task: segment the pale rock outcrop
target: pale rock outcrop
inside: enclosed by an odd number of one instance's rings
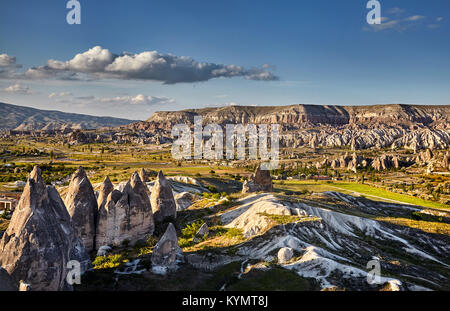
[[[145,168],[141,168],[141,170],[139,172],[139,176],[142,181],[143,182],[145,183],[150,181],[150,179],[157,176],[157,173],[155,171],[151,170],[146,170]]]
[[[79,236],[85,245],[86,251],[90,252],[94,249],[95,235],[95,219],[96,221],[98,207],[97,202],[93,188],[83,168],[81,167],[73,174],[65,200],[65,205],[72,220],[74,226]]]
[[[151,257],[152,265],[152,270],[157,273],[163,273],[167,271],[174,270],[177,268],[177,264],[184,261],[183,254],[181,249],[178,244],[177,234],[174,225],[170,222],[164,234],[161,238],[156,245],[154,249]]]
[[[256,196],[246,198],[244,201],[248,201],[250,202],[221,215],[221,220],[226,228],[234,228],[241,229],[244,237],[248,238],[262,233],[273,225],[274,221],[267,216],[268,215],[288,216],[292,215],[290,208],[287,207],[279,203],[278,201],[273,195],[254,195]],[[259,196],[261,196],[265,199],[259,199]]]
[[[433,152],[429,149],[424,150],[426,151],[420,152],[420,153],[417,159],[417,163],[418,162],[424,165],[428,165],[432,160],[434,156]]]
[[[5,270],[0,267],[0,292],[7,291],[17,291],[18,289],[18,285],[16,284],[15,283],[12,278]]]
[[[106,256],[112,249],[112,248],[106,245],[104,245],[99,248],[97,252],[97,256]]]
[[[261,169],[260,165],[258,167],[255,172],[255,173],[250,176],[249,180],[244,182],[243,187],[242,193],[249,193],[262,191],[267,192],[272,192],[273,190],[273,185],[271,176],[269,171],[267,170],[261,170]]]
[[[293,249],[288,247],[285,247],[280,249],[277,256],[278,258],[278,263],[283,264],[288,262],[292,259],[294,254]]]
[[[101,209],[104,205],[105,204],[110,193],[113,192],[114,188],[114,186],[111,182],[108,176],[106,176],[100,188],[99,193],[97,200],[98,209]]]
[[[444,156],[442,163],[443,168],[448,169],[450,170],[450,151],[447,151],[447,152]]]
[[[200,197],[189,192],[184,192],[177,194],[174,198],[176,203],[177,209],[177,211],[182,211],[190,207],[194,202],[195,201],[199,199]]]
[[[88,255],[81,240],[77,235],[72,223],[71,219],[57,190],[51,186],[46,186],[42,178],[40,169],[36,166],[29,177],[18,205],[13,214],[10,225],[0,241],[0,266],[6,270],[17,284],[21,281],[30,285],[33,291],[48,291],[71,290],[72,286],[65,281],[68,273],[67,262],[74,260],[78,261],[81,265],[81,272],[84,273],[91,265]]]
[[[154,216],[155,222],[160,223],[172,220],[176,218],[176,213],[177,209],[176,204],[171,186],[167,179],[165,177],[161,170],[158,174],[157,178],[151,192],[151,204]]]
[[[153,234],[154,230],[154,220],[149,198],[145,190],[146,186],[142,182],[138,174],[134,173],[122,192],[115,190],[109,194],[105,204],[99,209],[97,226],[96,231],[96,243],[97,247],[108,245],[113,245],[118,246],[127,241],[133,244]]]
[[[199,229],[196,233],[193,239],[193,243],[194,242],[198,243],[197,242],[201,241],[202,238],[209,235],[209,228],[207,224],[205,222]]]
[[[392,167],[393,167],[392,158],[386,155],[382,155],[382,156],[375,158],[372,163],[372,166],[375,170],[380,171],[388,169]]]

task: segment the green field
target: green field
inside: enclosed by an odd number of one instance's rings
[[[408,195],[391,192],[390,191],[365,184],[346,182],[300,181],[289,180],[283,182],[283,184],[277,181],[275,188],[280,190],[301,191],[319,192],[330,191],[337,191],[349,194],[353,194],[355,193],[366,196],[370,199],[396,203],[394,201],[399,202],[437,209],[450,210],[450,206],[445,204],[425,200]]]

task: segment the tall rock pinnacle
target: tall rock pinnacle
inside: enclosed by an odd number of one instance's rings
[[[0,241],[0,266],[6,270],[17,284],[21,281],[30,285],[32,290],[45,291],[71,290],[72,286],[66,282],[68,273],[67,262],[74,260],[79,262],[83,273],[90,265],[89,257],[81,241],[74,230],[71,219],[57,190],[53,187],[45,185],[41,176],[41,170],[36,166],[31,173],[17,207],[14,212],[9,226]]]
[[[77,232],[84,244],[87,251],[89,252],[94,249],[95,235],[95,220],[97,216],[98,205],[93,188],[83,168],[81,166],[73,175],[70,183],[68,192],[65,199],[65,204]]]
[[[173,193],[170,184],[164,175],[162,171],[160,171],[151,192],[151,204],[156,224],[157,223],[174,220],[176,217],[176,205]]]

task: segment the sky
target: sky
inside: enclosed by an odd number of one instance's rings
[[[30,1],[26,0],[1,0],[0,5],[0,102],[32,107],[103,116],[111,116],[145,121],[155,111],[238,105],[291,105],[296,104],[349,105],[401,104],[450,105],[450,0],[381,0],[381,25],[369,25],[365,19],[369,11],[366,0],[307,0],[246,1],[224,0],[157,1],[149,0],[79,0],[81,7],[81,24],[68,24],[66,17],[70,10],[66,8],[67,0]]]

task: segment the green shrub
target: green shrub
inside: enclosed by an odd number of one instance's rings
[[[123,263],[128,261],[125,257],[124,255],[120,254],[113,254],[115,255],[101,256],[96,257],[94,261],[92,262],[94,269],[106,269],[115,268],[119,266]]]

